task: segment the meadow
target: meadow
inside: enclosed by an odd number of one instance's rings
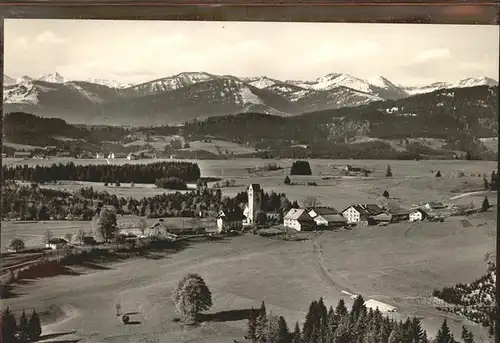
[[[185,273],[196,272],[202,275],[213,292],[214,306],[209,312],[231,311],[258,307],[263,299],[272,312],[284,316],[290,324],[303,318],[311,301],[323,296],[327,305],[335,306],[343,291],[360,294],[366,299],[375,299],[398,307],[397,316],[415,315],[421,317],[430,335],[434,335],[445,314],[435,310],[436,301],[429,297],[433,289],[474,280],[486,271],[484,256],[495,250],[495,239],[497,198],[495,192],[483,191],[483,174],[489,175],[496,167],[496,162],[472,161],[406,161],[310,160],[313,176],[291,176],[293,185],[284,185],[283,180],[289,173],[290,160],[204,160],[198,162],[203,176],[235,180],[236,186],[221,188],[224,195],[233,195],[242,190],[250,183],[260,183],[265,191],[285,192],[290,200],[302,201],[306,196],[315,196],[322,204],[342,209],[352,203],[378,202],[385,189],[390,193],[390,201],[407,208],[424,201],[442,201],[448,204],[473,202],[478,207],[485,195],[493,206],[489,212],[466,218],[449,217],[442,223],[402,223],[385,226],[359,226],[351,230],[311,234],[311,240],[303,242],[289,242],[267,239],[251,235],[231,238],[220,242],[205,242],[192,244],[185,249],[162,259],[135,259],[104,266],[100,270],[78,269],[79,275],[42,279],[16,286],[17,297],[4,301],[15,309],[36,307],[44,313],[45,333],[73,333],[59,336],[67,340],[80,339],[90,342],[150,342],[233,342],[245,334],[246,321],[239,318],[230,321],[206,322],[195,328],[184,328],[174,321],[173,305],[170,299],[171,290]],[[83,228],[89,232],[93,226],[91,222],[50,222],[33,223],[2,222],[2,242],[18,236],[38,244],[48,228],[57,236]],[[159,190],[147,185],[105,187],[107,192],[134,197],[150,196]],[[450,317],[449,323],[457,335],[462,324],[468,325],[476,336],[476,342],[488,342],[485,329],[455,317]],[[114,317],[114,304],[120,302],[124,311],[139,312],[134,315],[140,324],[125,326]],[[373,170],[369,177],[341,176],[340,168],[348,164]],[[250,173],[247,169],[275,161],[283,170]],[[139,217],[118,217],[121,225],[135,224]],[[106,160],[71,160],[75,163],[107,163]],[[44,187],[67,187],[70,191],[80,186],[76,183]],[[386,165],[392,166],[393,178],[385,178]],[[149,161],[112,161],[112,163],[145,163]],[[171,218],[172,225],[182,225],[179,218]],[[54,163],[54,161],[36,160],[25,163]],[[443,177],[434,177],[438,169]],[[148,219],[148,224],[155,223],[156,219]],[[318,186],[307,186],[314,181]]]

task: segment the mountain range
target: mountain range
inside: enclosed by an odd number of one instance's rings
[[[461,88],[485,85],[490,86],[498,85],[497,81],[487,77],[463,79],[455,83],[440,82],[420,87],[407,87],[395,84],[383,77],[365,80],[347,74],[331,73],[312,81],[288,80],[279,80],[267,77],[238,77],[230,75],[218,75],[202,72],[186,72],[136,85],[123,84],[114,81],[99,79],[90,79],[78,81],[69,80],[58,73],[49,74],[36,78],[24,76],[16,80],[4,74],[4,112],[22,111],[45,117],[61,118],[71,123],[100,124],[134,126],[139,125],[143,126],[175,124],[212,117],[245,112],[270,114],[286,117],[311,112],[358,106],[385,100],[396,100],[419,94],[428,93],[441,89]]]

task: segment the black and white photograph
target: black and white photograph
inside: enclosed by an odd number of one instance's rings
[[[496,313],[496,252],[498,169],[498,129],[499,25],[466,25],[284,22],[4,19],[3,126],[0,271],[1,342],[118,343],[484,343],[494,340]]]

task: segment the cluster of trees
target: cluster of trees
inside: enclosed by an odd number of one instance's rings
[[[167,178],[159,178],[155,181],[155,185],[159,188],[169,189],[180,190],[185,190],[187,189],[187,185],[185,181],[179,178],[175,177],[169,177]]]
[[[382,314],[378,309],[374,310],[365,308],[363,297],[358,296],[349,311],[342,298],[334,310],[333,307],[327,308],[322,299],[311,303],[302,328],[296,323],[291,331],[284,318],[267,312],[264,302],[259,310],[252,310],[248,323],[248,332],[246,338],[255,343],[354,343],[365,342],[373,343],[377,342],[384,343],[426,343],[430,341],[426,332],[422,327],[420,320],[416,318],[409,318],[405,321],[396,321]],[[436,336],[434,343],[457,343],[449,328],[446,320],[444,320],[441,327]],[[465,343],[473,343],[473,335],[463,326],[462,337]]]
[[[7,343],[15,343],[17,342],[22,343],[38,341],[42,333],[41,322],[38,313],[34,310],[29,318],[29,320],[24,310],[19,319],[19,323],[17,323],[15,316],[9,308],[8,306],[1,314],[0,327],[1,328],[0,333],[2,336],[0,341]]]
[[[291,168],[290,175],[312,175],[312,171],[309,162],[307,161],[297,160],[299,161],[294,161]]]
[[[199,167],[196,163],[184,162],[161,162],[146,164],[135,164],[113,165],[106,164],[88,165],[76,165],[71,162],[66,164],[61,163],[43,167],[38,165],[34,167],[26,165],[18,165],[14,167],[3,166],[3,175],[4,179],[10,179],[37,182],[45,182],[57,180],[72,180],[98,182],[118,182],[155,183],[158,178],[176,177],[187,182],[196,182],[200,177],[200,171]]]
[[[495,267],[492,263],[489,268],[487,273],[469,284],[458,284],[452,287],[446,287],[441,290],[434,290],[433,295],[443,300],[453,306],[438,309],[451,312],[465,317],[472,321],[489,328],[490,334],[494,336],[495,328],[494,321],[496,314],[496,289],[495,284],[496,276]]]

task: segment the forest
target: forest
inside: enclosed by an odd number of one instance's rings
[[[102,206],[112,206],[117,214],[129,214],[151,218],[172,217],[205,217],[214,216],[222,209],[236,210],[242,212],[247,200],[247,192],[241,192],[234,197],[223,197],[220,189],[214,190],[203,188],[184,193],[176,192],[138,199],[118,197],[107,192],[99,192],[90,187],[82,188],[73,194],[56,190],[42,188],[36,183],[27,186],[6,180],[3,185],[1,201],[1,207],[2,219],[41,220],[91,220]],[[283,214],[290,209],[293,204],[287,199],[285,194],[269,193],[262,192],[262,209],[268,211],[276,211]]]
[[[445,318],[435,338],[431,340],[422,326],[420,319],[413,317],[400,322],[383,315],[379,310],[367,309],[362,296],[358,296],[355,300],[350,311],[342,298],[334,309],[331,305],[328,309],[321,298],[311,303],[302,327],[296,322],[293,328],[290,328],[284,318],[267,311],[264,301],[258,310],[251,309],[246,338],[255,343],[426,343],[430,342],[437,343],[456,343],[460,341],[454,337]],[[473,333],[463,326],[460,339],[465,343],[474,343]]]
[[[199,167],[196,163],[184,162],[160,162],[145,164],[103,165],[105,164],[85,165],[76,165],[72,162],[65,164],[60,163],[45,167],[37,166],[18,165],[14,167],[3,166],[3,175],[4,179],[9,179],[33,182],[45,182],[57,180],[73,180],[95,182],[124,182],[147,183],[156,183],[157,179],[173,177],[183,180],[185,182],[196,182],[200,177],[200,171]]]

